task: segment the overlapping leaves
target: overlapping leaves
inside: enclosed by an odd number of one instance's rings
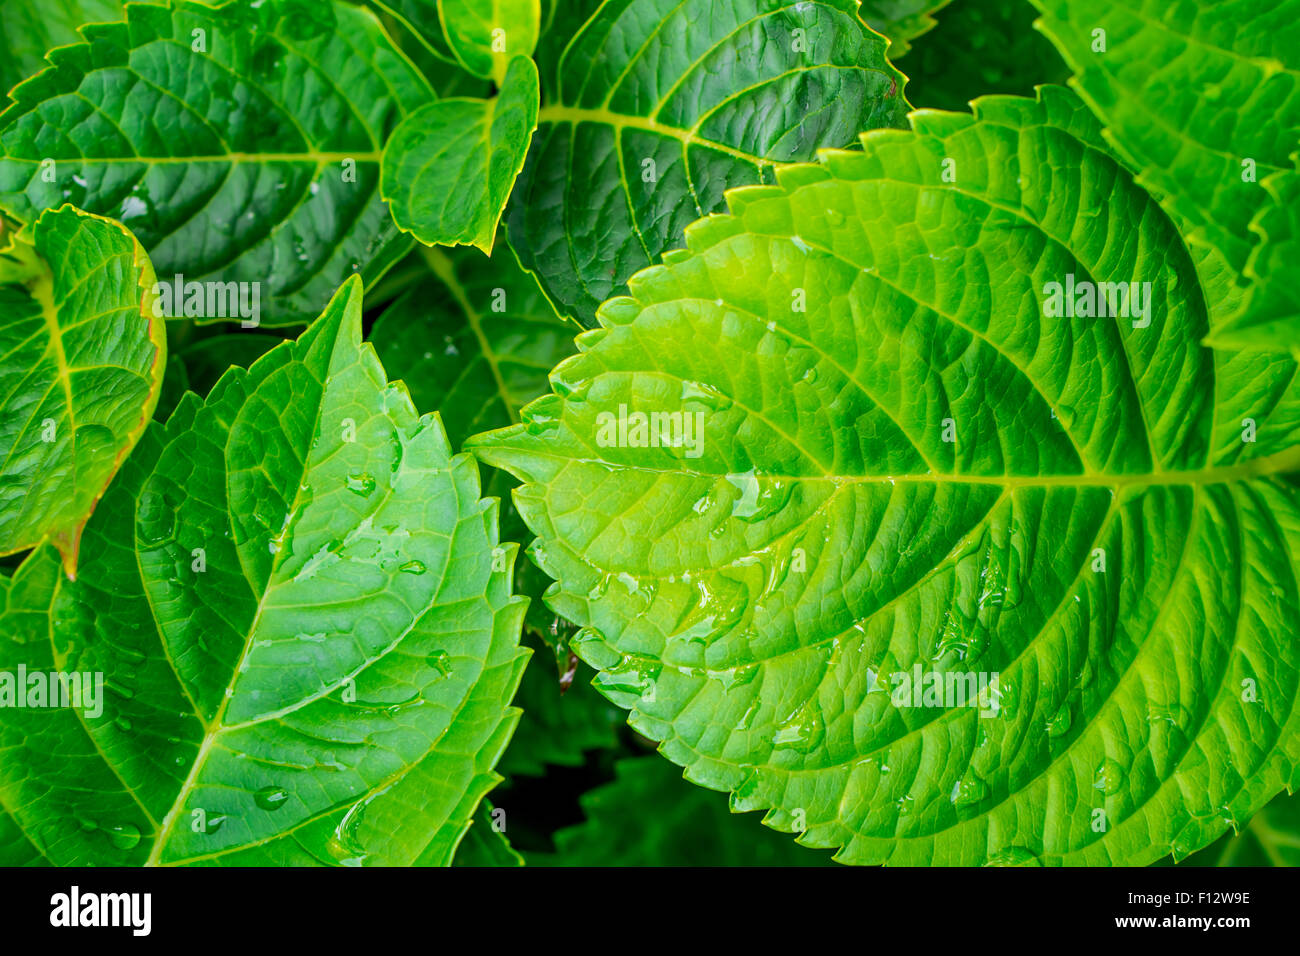
[[[1037,101],[996,97],[976,102],[976,114],[916,113],[913,131],[864,134],[864,153],[826,152],[821,165],[780,169],[776,185],[730,192],[730,212],[688,229],[688,248],[638,276],[552,376],[554,393],[524,410],[522,423],[470,443],[483,459],[524,479],[516,504],[537,536],[532,556],[560,583],[550,606],[586,628],[571,645],[602,672],[597,683],[692,781],[732,791],[735,809],[767,809],[766,822],[858,864],[1140,864],[1201,848],[1295,780],[1300,761],[1296,621],[1300,619],[1300,499],[1286,475],[1299,469],[1300,396],[1294,362],[1282,356],[1212,352],[1199,344],[1210,326],[1194,267],[1167,216],[1108,153],[1099,127],[1074,96],[1048,86]],[[1132,312],[1051,311],[1051,283],[1149,282]]]
[[[354,277],[304,336],[223,377],[205,402],[189,395],[166,426],[152,425],[88,526],[82,578],[64,583],[48,548],[35,552],[5,585],[0,668],[103,675],[99,707],[0,709],[0,807],[4,812],[6,863],[33,854],[54,864],[217,863],[230,865],[447,863],[493,777],[491,772],[518,715],[509,706],[525,662],[517,641],[525,603],[510,594],[513,547],[498,545],[495,503],[480,500],[477,467],[469,456],[453,456],[436,417],[418,417],[403,389],[390,385],[371,348],[360,344],[361,289]]]
[[[1296,243],[1295,200],[1300,191],[1296,154],[1300,141],[1300,3],[1295,0],[1192,0],[1182,3],[1075,0],[1032,0],[1043,15],[1039,24],[1074,70],[1076,87],[1106,125],[1108,137],[1142,182],[1162,199],[1190,242],[1204,247],[1235,274],[1239,285],[1250,290],[1245,299],[1211,301],[1214,341],[1222,345],[1291,350],[1300,336],[1300,305],[1295,298],[1293,277],[1300,264]]]
[[[81,530],[120,465],[139,439],[158,400],[166,358],[164,322],[153,310],[154,271],[135,237],[120,225],[67,207],[43,214],[28,235],[10,237],[7,251],[0,251],[0,554],[13,554],[49,540],[61,554],[66,572],[75,575]]]
[[[15,90],[16,104],[0,118],[0,208],[24,222],[65,201],[120,220],[136,232],[163,277],[181,273],[191,282],[256,283],[260,291],[260,321],[269,324],[305,323],[317,315],[343,277],[356,273],[370,283],[409,248],[379,195],[380,156],[384,143],[404,117],[433,99],[429,85],[396,49],[370,12],[336,0],[234,0],[216,8],[184,0],[164,5],[130,4],[125,22],[83,27],[84,42],[48,53],[54,66]]]
[[[659,0],[611,0],[600,7],[565,48],[558,68],[558,96],[541,109],[538,132],[508,213],[510,240],[525,267],[535,272],[558,310],[590,326],[598,305],[665,250],[677,245],[688,222],[720,208],[724,188],[770,180],[776,163],[812,158],[817,148],[848,145],[861,130],[900,124],[906,108],[902,93],[903,77],[884,59],[885,41],[862,24],[856,0],[741,0],[723,5]]]

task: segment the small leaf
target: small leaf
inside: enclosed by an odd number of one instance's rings
[[[974,114],[917,111],[911,130],[864,133],[861,152],[823,151],[818,164],[783,167],[775,185],[730,191],[730,212],[689,227],[686,248],[639,275],[552,375],[553,392],[523,410],[521,423],[466,443],[484,461],[524,480],[514,499],[537,540],[529,553],[558,583],[547,604],[582,627],[569,646],[600,672],[596,685],[697,784],[733,792],[733,810],[767,809],[766,823],[858,864],[1143,864],[1205,846],[1297,778],[1300,741],[1300,402],[1297,363],[1284,355],[1214,351],[1201,345],[1209,322],[1194,264],[1170,219],[1108,152],[1098,123],[1072,92],[1043,86],[1037,99],[977,99]],[[1138,283],[1131,305],[1098,314],[1100,283]]]
[[[536,126],[539,96],[537,69],[530,59],[521,56],[512,62],[498,97],[492,100],[450,99],[430,104],[408,117],[394,134],[384,153],[382,193],[391,205],[398,226],[428,245],[473,245],[489,255],[505,204],[525,159]]]
[[[163,279],[237,286],[242,305],[237,315],[227,296],[185,312],[201,322],[235,318],[271,325],[306,323],[317,316],[344,275],[357,274],[370,284],[409,249],[379,194],[381,149],[403,118],[433,99],[433,92],[368,11],[336,0],[236,0],[216,8],[184,0],[164,5],[128,4],[126,22],[84,27],[84,42],[50,52],[54,66],[18,87],[15,104],[0,117],[0,209],[23,222],[65,202],[120,220],[135,231]]]
[[[69,207],[44,213],[31,231],[31,243],[20,235],[0,258],[0,449],[0,554],[13,554],[48,540],[59,549],[67,575],[75,576],[82,528],[121,463],[139,439],[159,397],[166,358],[164,323],[153,311],[154,271],[141,246],[125,227]]]
[[[515,56],[531,57],[537,44],[540,27],[541,13],[539,0],[436,0],[447,41],[456,58],[472,73],[483,78],[491,78],[503,86],[508,67]]]
[[[241,865],[447,864],[483,795],[498,778],[492,772],[519,715],[510,705],[527,657],[517,645],[525,602],[510,593],[515,546],[498,544],[495,502],[480,500],[477,466],[469,456],[453,456],[436,416],[418,416],[404,390],[389,383],[373,351],[361,342],[361,281],[354,276],[303,336],[224,376],[205,402],[189,395],[166,425],[151,425],[87,527],[83,575],[73,585],[60,580],[50,548],[33,552],[9,583],[0,628],[0,670],[101,675],[100,693],[83,708],[0,708],[0,805],[43,859],[56,865],[208,864]]]
[[[885,58],[885,41],[859,20],[857,0],[744,0],[718,5],[691,0],[621,0],[603,4],[563,51],[557,97],[541,110],[534,145],[513,196],[508,217],[510,243],[560,312],[591,326],[599,302],[623,289],[628,278],[678,242],[687,223],[721,208],[723,191],[729,187],[771,181],[776,164],[812,158],[818,148],[849,146],[862,129],[900,125],[907,107],[901,91],[906,80]]]
[[[479,807],[470,826],[455,853],[453,867],[522,867],[525,859],[513,849],[505,833],[493,826],[495,809],[486,799]]]

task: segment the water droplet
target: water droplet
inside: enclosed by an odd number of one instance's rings
[[[1119,792],[1123,786],[1125,779],[1125,772],[1122,766],[1111,758],[1106,758],[1097,769],[1094,781],[1094,788],[1109,796]]]
[[[255,792],[254,799],[257,806],[263,810],[272,811],[276,810],[283,806],[289,798],[287,791],[282,787],[268,786],[262,788]]]
[[[774,745],[778,748],[792,748],[807,754],[821,745],[825,731],[824,724],[815,700],[809,700],[788,717],[779,727],[773,739]]]
[[[984,865],[988,867],[1041,867],[1042,863],[1037,856],[1026,848],[1016,846],[1012,846],[999,851],[988,858]]]
[[[444,650],[439,649],[432,652],[426,657],[426,662],[439,673],[443,677],[450,676],[452,672],[449,654]]]
[[[421,575],[425,573],[427,569],[424,563],[418,560],[410,560],[400,566],[399,572],[415,575]]]
[[[1072,723],[1072,712],[1069,702],[1063,704],[1053,717],[1047,722],[1046,729],[1048,736],[1054,738],[1062,736],[1068,732]]]
[[[140,843],[141,837],[140,829],[133,825],[128,823],[112,826],[102,827],[103,832],[107,835],[110,841],[116,849],[127,850],[133,849]]]
[[[987,784],[971,770],[955,784],[950,796],[950,800],[955,806],[962,807],[975,805],[987,797],[989,790]]]

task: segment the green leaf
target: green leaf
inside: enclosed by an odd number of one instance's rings
[[[494,827],[492,817],[495,808],[485,800],[480,806],[455,855],[453,865],[459,867],[519,867],[524,865],[524,858],[512,848],[505,834]]]
[[[514,57],[531,57],[536,47],[540,30],[541,12],[539,0],[437,0],[437,5],[446,38],[453,53],[464,67],[477,76],[493,79],[502,86]]]
[[[724,796],[695,787],[682,780],[678,769],[654,756],[623,759],[615,765],[616,780],[583,795],[581,803],[588,820],[555,834],[556,855],[529,855],[533,865],[588,866],[822,866],[831,864],[828,854],[801,847],[760,826],[758,819],[730,813]]]
[[[862,129],[900,124],[907,106],[901,90],[905,79],[884,59],[885,42],[858,19],[856,0],[744,0],[719,6],[691,0],[612,0],[604,4],[566,48],[559,67],[559,97],[542,108],[532,151],[518,182],[508,216],[510,241],[524,267],[534,272],[557,309],[589,326],[601,301],[622,289],[628,278],[677,243],[688,222],[720,208],[724,188],[771,180],[775,164],[811,158],[819,147],[847,146]]]
[[[140,437],[158,401],[167,354],[164,323],[152,310],[155,276],[147,256],[130,232],[119,224],[67,207],[41,215],[28,236],[16,236],[6,252],[0,252],[0,449],[0,554],[12,554],[48,541],[57,546],[69,577],[75,575],[82,529],[115,472]]]
[[[240,332],[220,334],[197,340],[175,349],[172,354],[172,363],[184,366],[188,388],[201,396],[207,395],[225,373],[233,367],[248,367],[264,354],[284,341],[278,336],[246,330]]]
[[[1183,861],[1182,866],[1244,867],[1300,867],[1300,798],[1293,794],[1283,793],[1274,799],[1237,832],[1227,834],[1215,843]]]
[[[1048,83],[1064,83],[1070,72],[1049,41],[1033,28],[1034,10],[1028,3],[999,0],[958,0],[946,8],[937,28],[916,44],[898,66],[909,75],[908,97],[919,108],[935,108],[960,111],[967,109],[970,101],[984,94],[1012,94],[1032,96],[1036,86]],[[891,47],[891,58],[898,62],[901,56]]]
[[[1300,0],[1275,0],[1251,4],[1193,0],[1172,6],[1159,0],[1032,0],[1043,16],[1037,23],[1075,72],[1073,83],[1108,128],[1108,138],[1138,175],[1138,180],[1159,196],[1189,242],[1215,250],[1245,285],[1258,278],[1247,265],[1264,232],[1276,227],[1260,223],[1278,193],[1296,194],[1294,153],[1300,140]],[[1278,319],[1272,307],[1295,294],[1290,290],[1263,290],[1255,313],[1237,316],[1221,303],[1210,302],[1213,326],[1231,325],[1232,331],[1217,342],[1290,349],[1300,333],[1300,317],[1291,298],[1286,307],[1287,334],[1273,337],[1239,333]],[[1265,268],[1262,274],[1289,283],[1300,262],[1292,241],[1286,248],[1286,269]],[[1292,182],[1269,189],[1265,184],[1279,174]],[[1272,261],[1285,253],[1276,251],[1263,254]]]
[[[861,18],[875,30],[890,39],[890,58],[896,61],[908,53],[911,41],[933,29],[937,25],[932,14],[948,6],[953,0],[863,0],[861,7]]]
[[[49,65],[45,58],[46,51],[80,40],[77,30],[82,24],[119,20],[123,14],[123,0],[7,0],[0,8],[0,94],[6,93],[21,81],[35,74]]]
[[[1300,489],[1278,476],[1300,471],[1300,390],[1295,362],[1278,354],[1213,352],[1200,344],[1209,325],[1194,266],[1168,217],[1106,151],[1099,126],[1073,94],[1045,86],[1038,101],[997,96],[975,102],[975,115],[916,112],[912,130],[864,133],[864,153],[824,151],[820,164],[781,169],[777,185],[729,192],[730,215],[710,217],[687,230],[688,248],[638,276],[552,375],[553,393],[523,410],[523,423],[467,443],[480,458],[523,479],[515,503],[538,539],[529,553],[559,584],[549,606],[584,627],[569,646],[601,672],[597,683],[693,782],[733,792],[733,809],[767,809],[766,823],[838,852],[842,862],[947,865],[1038,861],[1045,864],[1143,864],[1203,847],[1299,776]],[[1146,316],[1049,315],[1051,284],[1081,281],[1152,283]]]
[[[461,98],[442,100],[416,111],[397,128],[384,152],[382,192],[399,227],[429,245],[471,244],[490,255],[500,218],[523,163],[537,123],[539,95],[537,67],[525,56],[512,61],[499,95],[491,100]]]
[[[447,863],[486,790],[519,713],[509,706],[527,657],[517,644],[525,601],[510,595],[512,545],[498,546],[495,502],[480,500],[477,468],[470,456],[453,456],[436,416],[418,417],[404,389],[389,384],[372,348],[361,344],[361,281],[354,276],[305,335],[224,376],[205,402],[190,396],[165,426],[151,425],[85,530],[84,573],[74,585],[60,580],[49,548],[33,553],[13,578],[0,628],[0,671],[102,673],[102,708],[0,708],[0,805],[47,861],[59,865],[206,864],[250,865]]]
[[[0,209],[24,222],[65,201],[121,220],[138,234],[162,277],[180,274],[192,282],[247,283],[247,295],[257,288],[263,324],[306,323],[318,314],[343,276],[356,273],[370,284],[409,248],[379,195],[381,149],[403,118],[433,99],[429,85],[395,48],[372,13],[334,0],[238,0],[215,9],[185,0],[165,6],[130,4],[127,22],[85,28],[85,42],[51,52],[55,66],[15,90],[16,104],[0,118]],[[205,311],[200,320],[223,318]]]

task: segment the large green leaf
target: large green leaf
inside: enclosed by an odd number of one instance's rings
[[[1075,72],[1074,84],[1107,127],[1107,135],[1144,184],[1161,197],[1190,242],[1212,248],[1240,278],[1241,284],[1271,280],[1291,284],[1300,260],[1293,243],[1285,249],[1287,266],[1259,275],[1248,266],[1252,250],[1271,227],[1262,222],[1277,190],[1293,196],[1300,190],[1294,183],[1266,189],[1265,182],[1276,176],[1296,177],[1293,155],[1300,140],[1300,0],[1188,0],[1175,4],[1152,0],[1032,0],[1042,14],[1039,25]],[[1268,336],[1250,333],[1260,324],[1277,322],[1275,308],[1283,292],[1265,292],[1240,315],[1211,301],[1211,318],[1220,344],[1268,345]],[[1289,349],[1300,335],[1300,312],[1293,298],[1287,305],[1285,334],[1272,336],[1272,348]]]
[[[688,247],[637,277],[552,375],[554,393],[523,410],[523,422],[466,446],[524,480],[515,502],[538,538],[529,554],[560,583],[550,607],[586,628],[570,645],[602,672],[597,683],[693,782],[733,791],[736,810],[767,808],[766,822],[858,864],[1140,863],[1201,848],[1298,777],[1300,489],[1277,476],[1300,469],[1300,394],[1294,362],[1280,355],[1215,353],[1200,344],[1209,325],[1193,263],[1161,208],[1108,153],[1089,111],[1067,90],[1045,86],[1038,101],[995,96],[975,103],[975,114],[914,113],[915,130],[865,133],[863,153],[826,151],[820,164],[781,169],[777,185],[730,192],[731,215],[708,218],[687,231]],[[1147,317],[1046,316],[1050,282],[1151,282]],[[623,435],[613,426],[637,413],[676,415]],[[983,679],[992,688],[965,706],[957,692]],[[932,681],[953,682],[947,702],[932,695]],[[897,690],[914,673],[919,700]]]
[[[86,528],[82,577],[73,585],[61,580],[49,549],[35,552],[14,576],[0,623],[0,669],[103,674],[102,710],[0,708],[0,806],[47,861],[60,865],[205,864],[239,865],[447,863],[485,791],[519,713],[509,706],[525,662],[517,641],[525,603],[510,593],[513,545],[498,545],[495,502],[480,500],[477,467],[470,456],[453,456],[436,416],[418,417],[404,389],[390,384],[372,349],[361,344],[361,282],[354,276],[304,336],[223,377],[205,402],[189,396],[166,426],[151,426]]]
[[[159,397],[166,358],[165,322],[153,312],[155,276],[147,255],[129,231],[118,224],[69,207],[43,213],[28,236],[15,237],[7,252],[0,250],[0,555],[13,554],[48,540],[58,548],[68,575],[75,575],[81,530],[116,471],[140,437]]]
[[[433,103],[412,114],[397,128],[383,155],[382,192],[398,225],[426,244],[472,245],[490,255],[500,218],[523,163],[537,123],[539,96],[537,67],[525,56],[513,60],[498,96],[492,99],[452,98]]]
[[[937,24],[932,14],[948,6],[953,0],[861,0],[861,17],[875,30],[890,39],[890,58],[896,61],[909,52],[911,41],[933,29]]]
[[[317,315],[342,277],[356,273],[370,283],[408,248],[379,193],[381,149],[403,118],[432,99],[430,87],[394,46],[370,12],[332,0],[236,0],[217,9],[181,0],[166,6],[130,5],[127,22],[85,28],[85,42],[51,52],[55,66],[15,90],[16,104],[0,118],[0,208],[24,222],[65,201],[121,220],[137,233],[162,277],[183,274],[188,281],[249,283],[242,291],[251,316],[254,290],[263,324],[305,323]],[[204,310],[201,319],[223,318]]]
[[[48,50],[75,42],[80,38],[76,29],[84,24],[121,19],[123,12],[123,0],[6,0],[0,7],[0,94],[6,93],[21,81],[33,75],[49,65],[44,56]]]
[[[559,93],[540,113],[538,131],[508,213],[510,240],[525,267],[535,272],[557,309],[589,326],[598,304],[679,240],[687,223],[720,207],[724,188],[770,180],[775,164],[811,158],[819,147],[848,145],[859,130],[899,124],[906,108],[902,92],[903,78],[884,58],[885,42],[858,19],[857,0],[743,0],[719,6],[702,0],[609,0],[565,49],[559,68]]]

